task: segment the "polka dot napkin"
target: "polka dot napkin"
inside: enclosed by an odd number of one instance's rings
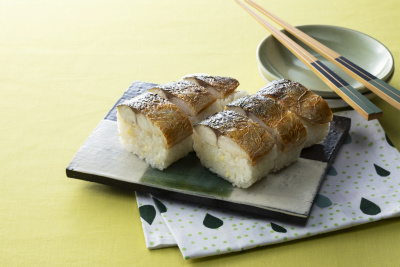
[[[354,111],[336,113],[337,115],[351,117],[352,125],[347,139],[338,154],[335,161],[329,171],[316,198],[307,223],[303,226],[271,220],[265,217],[256,216],[251,214],[245,214],[192,203],[184,203],[162,197],[136,192],[137,200],[147,247],[153,249],[177,245],[186,259],[202,257],[248,249],[255,247],[298,239],[400,215],[400,168],[399,153],[385,134],[378,121],[366,121]]]

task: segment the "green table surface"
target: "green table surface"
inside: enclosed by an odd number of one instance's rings
[[[268,33],[232,0],[185,1],[181,0],[159,1],[120,0],[114,1],[96,0],[67,1],[23,0],[0,0],[0,108],[1,114],[0,165],[0,266],[11,266],[243,266],[397,266],[399,261],[400,221],[397,217],[306,239],[219,256],[185,261],[176,247],[150,251],[146,248],[135,197],[132,191],[67,178],[64,170],[76,152],[94,128],[130,84],[136,80],[157,83],[173,82],[188,73],[200,72],[237,78],[241,84],[240,89],[253,93],[265,85],[258,72],[255,54],[257,45]],[[400,59],[400,35],[397,28],[400,23],[400,2],[394,0],[338,1],[296,0],[281,1],[259,0],[261,4],[294,25],[313,24],[337,25],[361,31],[379,40],[390,49],[397,63]],[[396,147],[400,148],[400,112],[376,97],[373,101],[383,110],[384,116],[379,121]],[[390,85],[400,89],[400,75],[395,73]]]

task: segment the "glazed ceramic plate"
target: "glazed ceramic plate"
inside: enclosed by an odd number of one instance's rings
[[[320,25],[305,25],[296,27],[323,44],[352,61],[372,74],[381,80],[388,81],[394,71],[394,60],[389,50],[381,43],[375,39],[363,33],[353,30],[336,26]],[[316,93],[327,99],[336,99],[340,97],[321,80],[302,62],[277,40],[271,34],[261,41],[257,49],[257,58],[260,71],[262,76],[267,80],[272,81],[276,79],[284,78],[299,82]],[[283,32],[313,55],[340,76],[361,93],[368,93],[369,90],[310,48],[301,42],[283,29]]]
[[[73,178],[106,184],[128,187],[141,191],[158,195],[162,194],[175,199],[216,206],[229,209],[253,213],[294,222],[302,222],[306,221],[313,202],[323,178],[345,137],[350,126],[350,119],[336,116],[332,122],[330,132],[323,144],[313,146],[302,151],[301,158],[290,166],[261,180],[247,189],[241,189],[234,187],[228,182],[203,167],[194,153],[176,162],[163,171],[153,169],[136,156],[126,151],[119,142],[116,118],[116,105],[121,102],[145,91],[155,84],[135,82],[123,95],[80,148],[67,168],[67,176]]]

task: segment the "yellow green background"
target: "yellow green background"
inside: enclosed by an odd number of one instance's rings
[[[235,77],[240,81],[242,90],[256,92],[264,83],[258,72],[255,53],[258,44],[268,33],[232,0],[168,0],[115,0],[72,0],[44,1],[0,0],[0,137],[0,266],[191,266],[396,266],[399,259],[400,219],[390,219],[307,239],[209,258],[184,261],[177,247],[150,251],[145,246],[136,200],[132,191],[66,178],[65,168],[84,141],[128,86],[135,80],[157,83],[171,82],[188,73],[201,72]],[[398,29],[400,22],[400,3],[396,0],[337,1],[313,0],[259,0],[261,4],[294,25],[311,24],[328,24],[351,28],[365,33],[379,40],[390,49],[397,63],[400,59],[400,35]],[[396,147],[400,147],[400,112],[379,99],[373,100],[385,113],[380,121]],[[391,83],[395,88],[400,88],[400,76],[396,72]]]

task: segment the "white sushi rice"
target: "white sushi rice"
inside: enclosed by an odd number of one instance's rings
[[[217,174],[224,179],[230,182],[235,186],[241,188],[247,188],[268,174],[274,166],[274,162],[277,154],[275,145],[272,150],[260,160],[256,166],[252,166],[250,159],[246,155],[246,153],[231,153],[205,141],[205,139],[197,133],[196,129],[194,129],[193,137],[194,143],[193,145],[197,155],[203,165],[211,171]],[[233,146],[237,146],[232,140]],[[230,151],[236,150],[231,147]]]
[[[233,93],[222,99],[218,99],[216,102],[219,107],[220,110],[217,112],[224,110],[226,105],[231,102],[244,96],[248,95],[248,92],[246,91],[241,91],[235,90]]]
[[[165,169],[174,162],[181,158],[185,157],[189,152],[193,150],[193,145],[192,136],[188,137],[169,149],[167,149],[165,139],[161,131],[149,121],[148,122],[148,129],[141,128],[134,124],[130,125],[117,113],[117,122],[120,141],[124,148],[130,152],[136,155],[154,168],[161,170]]]
[[[309,147],[315,144],[319,144],[323,142],[328,134],[330,129],[330,124],[329,122],[324,124],[313,124],[299,117],[307,131],[307,139],[305,143],[304,148]]]
[[[303,146],[294,147],[294,146],[290,149],[286,149],[286,151],[285,152],[281,150],[277,149],[277,156],[275,160],[274,166],[272,170],[274,172],[276,172],[287,166],[288,166],[297,161],[300,156]]]

